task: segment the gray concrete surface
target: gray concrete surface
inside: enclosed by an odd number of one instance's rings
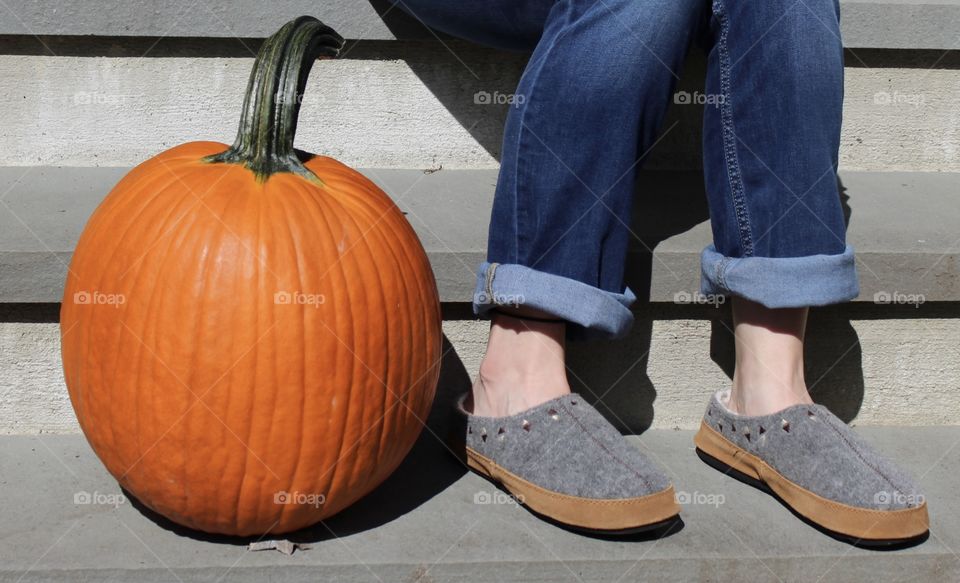
[[[31,2],[12,3],[0,16],[0,34],[217,37],[265,37],[289,19],[304,14],[312,14],[334,26],[346,37],[383,40],[432,37],[417,22],[383,0],[329,0],[322,2],[307,0],[284,0],[271,2],[269,13],[264,14],[262,5],[251,0],[194,2],[187,0],[178,0],[165,2],[102,0],[94,4],[80,0],[35,0]],[[955,32],[960,22],[960,4],[955,0],[841,0],[843,33],[847,46],[857,47],[957,49]]]
[[[842,34],[846,47],[863,47],[907,49],[959,49],[957,33],[960,16],[960,2],[956,0],[939,0],[931,2],[923,0],[840,0]]]
[[[50,42],[34,54],[8,54],[0,47],[0,101],[5,113],[0,140],[0,166],[132,166],[165,149],[189,140],[233,140],[254,54],[243,47],[234,56],[171,55],[142,58],[142,52],[77,54]],[[514,92],[527,55],[490,50],[461,41],[439,42],[362,42],[349,48],[343,59],[321,63],[313,69],[303,102],[296,144],[304,150],[329,155],[358,168],[497,168],[508,99]],[[897,51],[854,51],[847,56],[843,129],[840,153],[841,169],[853,171],[960,171],[960,73],[955,52],[929,51],[909,62],[896,57]],[[692,169],[700,167],[702,106],[690,103],[703,98],[704,58],[695,51],[682,69],[675,99],[686,98],[688,103],[672,105],[657,142],[644,163],[647,169]]]
[[[463,471],[431,433],[424,433],[412,454],[393,477],[372,495],[328,522],[290,536],[291,540],[314,543],[313,548],[288,556],[272,551],[249,553],[241,541],[211,537],[176,528],[168,522],[144,514],[128,499],[119,499],[120,491],[80,436],[0,437],[0,479],[3,511],[0,515],[0,582],[81,581],[305,581],[386,582],[547,581],[556,582],[629,581],[860,582],[922,581],[926,583],[952,582],[960,578],[960,520],[960,495],[954,482],[960,458],[960,427],[946,428],[872,428],[862,433],[919,477],[931,509],[932,526],[929,540],[918,546],[889,553],[859,549],[827,537],[795,518],[775,500],[704,465],[692,451],[692,432],[663,430],[628,438],[660,461],[672,476],[683,503],[683,528],[660,540],[600,540],[571,533],[542,522],[499,495],[489,483]],[[76,495],[90,494],[91,504],[74,503]],[[432,431],[441,432],[439,415],[433,416]]]
[[[868,173],[846,172],[841,174],[843,198],[850,215],[849,240],[859,253],[860,301],[872,302],[878,293],[922,296],[924,302],[960,300],[960,281],[958,235],[960,231],[960,207],[957,203],[958,173]],[[0,168],[0,183],[8,188],[0,206],[0,302],[59,302],[62,298],[62,285],[73,247],[92,210],[128,169],[122,168]],[[494,170],[443,170],[429,174],[422,171],[372,168],[362,170],[394,198],[418,233],[432,261],[443,301],[464,302],[472,299],[476,265],[483,259],[496,175]],[[711,239],[700,174],[651,172],[639,180],[633,230],[637,236],[629,263],[628,285],[640,296],[672,303],[678,293],[691,294],[699,289],[699,252]]]
[[[960,309],[954,302],[920,306],[860,305],[814,310],[807,330],[806,377],[816,399],[858,426],[893,425],[955,425],[960,417]],[[576,388],[616,412],[615,422],[622,431],[639,432],[651,427],[692,429],[698,426],[707,392],[728,385],[733,369],[733,351],[729,310],[703,306],[654,304],[639,307],[632,332],[618,342],[572,343],[568,346],[569,378]],[[63,379],[56,305],[0,305],[0,434],[79,433]],[[469,317],[464,306],[447,304],[443,327],[447,343],[442,365],[448,383],[465,391],[475,377],[485,349],[489,324]]]

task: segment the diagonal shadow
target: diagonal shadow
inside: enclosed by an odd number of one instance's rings
[[[825,406],[846,423],[855,419],[861,408],[864,396],[864,382],[861,344],[848,312],[841,306],[810,309],[804,347],[805,369],[804,373],[813,400]],[[735,358],[732,318],[728,309],[723,311],[722,320],[713,322],[711,333],[711,357],[731,380],[734,372]],[[837,184],[846,223],[848,227],[852,216],[847,190],[838,176]]]

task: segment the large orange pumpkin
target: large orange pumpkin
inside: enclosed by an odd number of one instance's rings
[[[204,531],[240,535],[286,532],[307,526],[344,509],[385,480],[410,450],[431,407],[439,372],[441,322],[438,295],[431,267],[413,229],[391,199],[364,176],[331,158],[294,151],[293,140],[300,99],[311,64],[318,57],[335,57],[344,39],[315,19],[304,17],[288,23],[262,46],[251,77],[237,140],[232,147],[210,141],[179,145],[137,166],[112,190],[88,221],[71,262],[61,314],[62,354],[67,388],[84,434],[111,474],[146,506],[178,523]]]

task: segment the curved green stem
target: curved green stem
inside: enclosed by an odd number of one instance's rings
[[[259,51],[249,80],[237,137],[233,145],[227,151],[205,158],[207,162],[241,164],[250,169],[261,183],[277,172],[291,172],[315,182],[320,181],[299,159],[293,145],[300,106],[306,82],[314,61],[318,58],[335,58],[344,44],[343,38],[332,29],[313,17],[303,16],[289,22],[265,41]]]

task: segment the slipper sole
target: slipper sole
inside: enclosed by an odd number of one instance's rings
[[[629,534],[641,531],[649,527],[656,527],[676,517],[680,511],[672,485],[661,491],[640,497],[617,499],[598,499],[578,497],[548,490],[520,477],[472,449],[466,446],[466,462],[469,468],[484,477],[500,485],[516,497],[517,501],[536,513],[573,528],[599,533]]]
[[[693,440],[699,450],[730,468],[764,485],[797,513],[827,530],[858,539],[879,541],[886,540],[904,540],[923,536],[929,529],[929,520],[926,501],[916,507],[896,510],[882,510],[857,507],[830,500],[806,489],[785,477],[760,458],[740,448],[704,422]]]

